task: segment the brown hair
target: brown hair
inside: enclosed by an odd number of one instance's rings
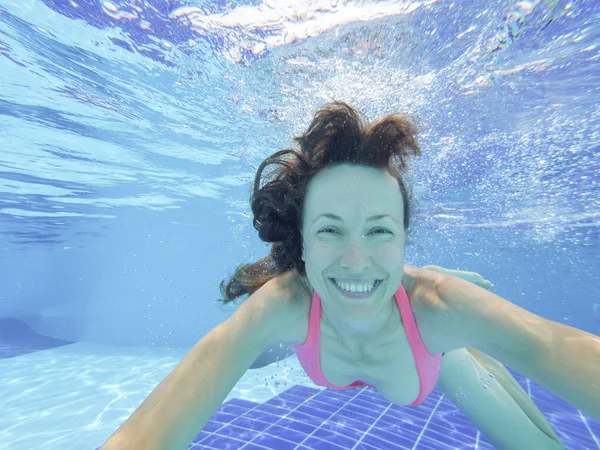
[[[323,169],[337,164],[348,163],[387,170],[398,182],[404,201],[404,230],[408,229],[410,218],[410,199],[401,173],[407,168],[407,157],[420,155],[420,149],[416,140],[417,128],[411,118],[398,114],[389,115],[374,123],[364,123],[356,110],[344,102],[335,101],[326,105],[316,113],[310,125],[303,135],[294,138],[300,148],[281,150],[266,158],[259,167],[255,176],[254,189],[250,201],[254,217],[253,222],[261,240],[272,244],[270,254],[255,262],[238,267],[228,282],[222,281],[220,287],[224,304],[246,294],[251,294],[272,278],[294,268],[301,276],[305,274],[304,262],[301,258],[302,250],[301,224],[304,201],[307,185],[316,173]],[[268,175],[263,177],[263,170],[270,165],[276,166]]]

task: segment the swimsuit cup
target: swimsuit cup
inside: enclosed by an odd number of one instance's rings
[[[410,302],[402,285],[400,286],[394,295],[398,307],[410,347],[414,356],[420,383],[420,391],[417,398],[407,406],[416,406],[423,402],[434,388],[438,380],[442,356],[444,354],[431,355],[424,345],[418,330]],[[312,299],[307,338],[303,344],[294,343],[296,354],[304,370],[316,385],[322,386],[338,390],[342,390],[367,386],[368,384],[362,381],[357,381],[347,386],[336,386],[328,382],[324,376],[321,368],[319,344],[320,340],[321,306],[321,299],[315,290]]]

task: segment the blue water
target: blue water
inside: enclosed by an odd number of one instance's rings
[[[419,117],[424,155],[410,169],[417,204],[406,259],[414,265],[433,264],[479,272],[494,283],[496,294],[545,317],[600,335],[600,107],[600,8],[592,1],[361,2],[355,1],[82,1],[0,0],[0,449],[81,449],[98,447],[168,373],[194,343],[235,309],[217,304],[219,282],[239,264],[260,258],[267,252],[252,227],[248,199],[255,170],[265,156],[294,144],[290,137],[303,131],[314,111],[332,98],[348,101],[372,119],[400,110]],[[247,373],[199,437],[195,448],[490,448],[484,438],[438,390],[420,409],[391,406],[367,388],[342,399],[309,383],[293,357]],[[520,375],[515,374],[570,449],[600,448],[600,425]]]

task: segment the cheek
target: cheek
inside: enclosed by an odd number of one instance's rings
[[[308,242],[306,244],[304,256],[305,256],[305,261],[309,261],[313,264],[321,265],[325,265],[325,261],[335,257],[336,251],[332,246],[325,245],[322,243],[312,243]]]
[[[390,247],[382,250],[379,254],[379,261],[382,265],[395,266],[402,266],[404,263],[404,249],[396,247]]]

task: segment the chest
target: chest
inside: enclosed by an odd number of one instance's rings
[[[375,339],[351,349],[341,344],[334,331],[325,326],[321,326],[320,353],[320,361],[323,374],[328,381],[337,386],[346,386],[358,380],[363,381],[374,386],[380,394],[390,402],[399,405],[407,405],[416,399],[419,393],[420,383],[415,361],[412,351],[401,322],[393,330],[377,339]]]

